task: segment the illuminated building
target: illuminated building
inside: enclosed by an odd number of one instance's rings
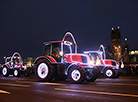
[[[131,50],[133,51],[129,51],[130,63],[134,63],[132,64],[137,63],[138,63],[138,50]]]
[[[34,66],[34,61],[36,60],[31,57],[28,57],[25,59],[24,60],[25,65],[27,65],[27,67],[31,67]]]
[[[122,57],[121,52],[121,34],[119,28],[119,27],[118,25],[118,29],[116,29],[112,28],[111,36],[111,40],[112,48],[113,57],[116,61],[121,62]]]

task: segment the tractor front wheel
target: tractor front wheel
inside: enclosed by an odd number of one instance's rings
[[[76,66],[72,66],[74,67],[70,68],[69,73],[69,79],[70,79],[72,83],[77,83],[78,84],[83,83],[86,79],[86,73],[84,69],[80,67]]]
[[[19,69],[14,69],[13,72],[13,76],[15,77],[19,77],[20,76],[20,72]]]
[[[104,73],[105,77],[110,78],[114,78],[116,73],[115,72],[112,68],[106,68],[104,71]]]

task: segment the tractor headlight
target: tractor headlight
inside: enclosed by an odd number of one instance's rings
[[[96,63],[96,65],[101,65],[101,64],[100,60],[97,60]]]
[[[13,65],[13,62],[11,62],[11,65]]]
[[[63,56],[63,52],[61,51],[59,52],[60,56]]]

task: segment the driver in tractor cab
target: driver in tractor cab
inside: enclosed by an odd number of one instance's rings
[[[61,52],[59,48],[58,47],[52,50],[52,56],[58,61],[60,61],[61,57],[60,52]]]

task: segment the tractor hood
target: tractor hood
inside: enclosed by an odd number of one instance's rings
[[[65,58],[64,62],[70,63],[79,64],[81,66],[93,66],[91,65],[90,65],[90,61],[89,56],[84,54],[78,53],[70,53],[72,54],[67,54],[63,55],[65,56]]]

